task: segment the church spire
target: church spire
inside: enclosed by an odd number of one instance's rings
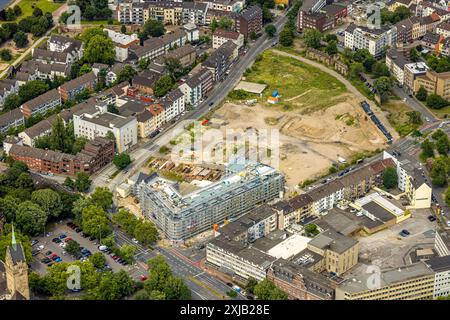
[[[12,223],[12,246],[14,250],[17,250],[17,244],[15,235],[14,226]]]

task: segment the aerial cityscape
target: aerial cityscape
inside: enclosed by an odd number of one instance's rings
[[[440,0],[13,0],[0,6],[0,300],[217,300],[229,303],[284,300],[450,300],[450,3]],[[211,316],[221,310],[197,309],[187,304],[178,314]]]

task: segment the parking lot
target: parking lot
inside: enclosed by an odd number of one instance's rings
[[[71,239],[79,243],[82,248],[86,249],[85,253],[89,252],[92,254],[99,252],[99,241],[84,235],[81,230],[77,230],[78,232],[67,225],[69,219],[55,224],[48,229],[46,236],[37,237],[32,240],[39,240],[32,248],[35,253],[33,257],[33,261],[31,265],[32,269],[42,275],[45,274],[49,264],[41,261],[47,257],[51,260],[50,264],[59,263],[50,258],[60,257],[61,261],[59,262],[73,262],[77,260],[75,257],[66,252],[62,245],[67,239]],[[111,255],[104,252],[102,252],[106,259],[106,264],[112,271],[116,272],[122,269],[126,270],[131,276],[137,279],[143,273],[136,273],[137,266],[133,265],[123,265],[114,260]],[[89,254],[85,254],[85,259],[88,259]],[[55,240],[56,237],[60,240]],[[36,254],[37,250],[40,252]]]
[[[412,217],[398,224],[369,236],[356,238],[360,244],[360,262],[366,264],[374,264],[383,268],[396,267],[404,265],[409,261],[409,252],[413,249],[418,247],[425,248],[432,248],[434,245],[434,238],[436,226],[436,221],[431,222],[427,217],[432,214],[430,209],[412,210]],[[407,230],[410,235],[400,236],[402,230]]]

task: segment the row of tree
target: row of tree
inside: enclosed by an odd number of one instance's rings
[[[146,220],[140,219],[136,219],[135,215],[127,210],[121,209],[112,217],[112,221],[120,226],[124,232],[131,236],[135,238],[141,243],[145,245],[150,245],[156,242],[158,238],[158,234],[157,230],[155,226],[152,222]]]
[[[445,186],[448,182],[450,175],[450,159],[448,158],[448,154],[450,150],[450,142],[448,137],[446,133],[439,129],[431,135],[432,140],[427,139],[421,143],[421,149],[422,151],[420,156],[422,160],[432,159],[432,163],[430,173],[430,175],[433,185],[440,186]],[[435,155],[435,149],[439,155],[437,158]]]

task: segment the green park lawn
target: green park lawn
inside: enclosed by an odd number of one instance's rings
[[[388,112],[387,118],[391,125],[393,126],[400,136],[405,136],[417,129],[420,125],[410,123],[409,118],[406,113],[413,110],[403,102],[394,100],[391,100],[381,106],[381,110]]]
[[[44,12],[53,12],[60,7],[63,3],[54,3],[53,1],[49,0],[21,0],[18,5],[22,10],[22,14],[19,18],[19,20],[24,17],[32,15],[32,13],[34,9],[32,6],[33,4]]]
[[[321,109],[327,108],[335,104],[344,100],[342,94],[348,92],[342,82],[314,67],[292,58],[278,55],[269,49],[261,55],[262,58],[257,60],[251,68],[251,72],[246,72],[246,81],[261,83],[269,85],[263,93],[262,102],[267,106],[272,106],[267,102],[267,99],[275,89],[281,95],[279,104],[285,110],[297,109],[304,113],[309,113]]]

